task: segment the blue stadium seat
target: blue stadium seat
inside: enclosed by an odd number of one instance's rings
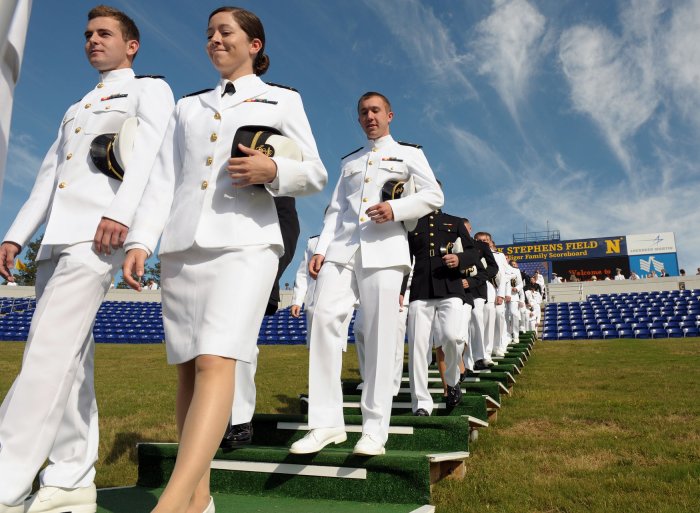
[[[599,339],[603,338],[602,332],[598,329],[588,329],[586,333],[588,339]]]
[[[693,327],[686,327],[682,328],[683,333],[685,338],[686,337],[695,337],[699,336],[700,332],[697,327],[691,326]]]
[[[667,336],[670,338],[682,338],[684,335],[682,330],[678,327],[667,327],[666,330]]]
[[[649,328],[649,331],[651,338],[666,338],[668,337],[666,329],[662,327],[652,327],[654,328]]]
[[[606,329],[601,331],[603,340],[604,339],[613,338],[618,338],[619,336],[618,331],[615,329]]]
[[[634,338],[640,339],[644,339],[652,337],[651,336],[650,330],[645,328],[640,328],[633,330],[634,336]]]

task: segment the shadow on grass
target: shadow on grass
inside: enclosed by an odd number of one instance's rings
[[[282,405],[279,409],[278,413],[293,414],[300,414],[300,401],[299,397],[295,397],[278,394],[276,398]]]
[[[156,443],[163,440],[158,440],[146,438],[140,433],[134,432],[128,432],[126,433],[117,433],[114,438],[114,442],[110,451],[105,460],[105,464],[112,464],[117,462],[124,454],[128,454],[130,461],[137,463],[137,443]]]

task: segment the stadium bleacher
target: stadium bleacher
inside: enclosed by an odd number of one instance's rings
[[[93,331],[95,343],[124,343],[137,344],[162,343],[164,339],[161,302],[115,301],[105,301],[98,312]],[[294,318],[287,307],[270,316],[264,317],[259,333],[258,344],[302,345],[306,343],[306,318],[303,314],[298,318]],[[0,340],[9,341],[26,341],[36,302],[35,298],[0,298]],[[354,314],[349,327],[348,341],[354,344],[353,324],[354,326]]]
[[[550,303],[545,306],[543,321],[542,340],[629,338],[666,338],[697,337],[700,331],[700,289],[649,292],[637,292],[610,294],[591,294],[584,302]]]

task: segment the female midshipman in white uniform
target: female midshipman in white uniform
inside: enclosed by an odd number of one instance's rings
[[[251,11],[226,7],[215,10],[209,17],[206,52],[222,78],[215,88],[179,100],[126,244],[128,251],[123,274],[136,289],[140,287],[131,274],[141,275],[145,258],[154,251],[162,232],[160,247],[162,297],[168,361],[178,366],[177,417],[180,443],[176,466],[154,512],[184,512],[189,506],[194,511],[214,512],[214,506],[209,494],[209,465],[227,426],[233,396],[235,360],[252,361],[258,332],[277,270],[279,257],[284,250],[273,196],[296,196],[320,192],[327,180],[327,173],[320,159],[298,92],[266,83],[257,77],[265,72],[270,62],[264,53],[265,37],[261,22]],[[231,159],[232,140],[242,126],[269,126],[295,142],[301,151],[302,160],[271,155],[271,146],[257,143],[237,147],[245,156]]]

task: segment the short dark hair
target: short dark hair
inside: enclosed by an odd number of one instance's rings
[[[489,240],[492,240],[492,237],[490,233],[482,231],[479,232],[478,232],[474,235],[474,239],[476,239],[478,237],[482,237],[484,236],[489,238]]]
[[[140,42],[140,34],[138,28],[133,20],[123,12],[115,8],[105,5],[98,5],[90,10],[88,13],[88,21],[98,17],[109,17],[115,19],[119,22],[124,41],[135,40]]]
[[[242,8],[233,6],[223,6],[214,10],[209,16],[208,21],[215,15],[221,12],[227,12],[231,13],[233,18],[240,27],[247,35],[249,40],[258,39],[261,41],[262,45],[253,62],[253,71],[257,76],[261,76],[268,70],[270,63],[269,56],[265,54],[265,33],[263,25],[260,19],[252,12]]]
[[[360,104],[365,100],[372,97],[380,97],[384,102],[388,112],[391,112],[392,110],[391,104],[388,98],[384,95],[378,92],[372,91],[368,91],[361,96],[358,101],[357,106],[357,110],[359,115]]]

